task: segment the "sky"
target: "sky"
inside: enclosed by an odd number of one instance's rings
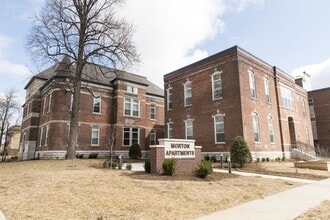
[[[312,90],[330,86],[330,30],[329,26],[330,18],[330,1],[326,0],[185,0],[126,0],[126,4],[121,9],[121,15],[134,25],[135,33],[133,38],[141,58],[141,62],[133,68],[133,72],[144,76],[161,87],[163,86],[163,75],[189,64],[231,47],[237,45],[270,64],[279,68],[292,76],[300,75],[304,70],[311,75]],[[23,104],[25,95],[24,87],[32,76],[46,67],[34,62],[26,48],[26,37],[31,28],[33,15],[40,11],[45,0],[0,0],[0,93],[15,87],[20,104]]]

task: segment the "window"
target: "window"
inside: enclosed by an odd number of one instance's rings
[[[294,103],[292,90],[288,88],[282,86],[280,87],[281,95],[282,105],[285,107],[293,110],[294,108]]]
[[[46,128],[46,134],[45,141],[45,145],[48,145],[48,137],[49,129],[49,125],[47,125]]]
[[[130,146],[134,143],[138,143],[139,145],[139,128],[124,128],[123,133],[123,146]]]
[[[189,119],[185,121],[185,131],[186,139],[193,139],[193,120]]]
[[[303,116],[306,117],[306,111],[305,100],[303,100],[302,105]]]
[[[217,115],[215,116],[214,117],[214,126],[215,138],[215,142],[218,143],[223,143],[225,142],[225,138],[224,123],[224,115]]]
[[[155,130],[151,130],[150,133],[150,145],[156,145],[156,131]]]
[[[70,108],[70,111],[72,111],[73,101],[73,94],[71,94]]]
[[[99,146],[99,139],[100,127],[96,125],[95,125],[93,126],[92,127],[91,141],[91,145],[94,146]]]
[[[264,85],[265,89],[266,101],[267,103],[271,103],[270,90],[269,81],[270,83],[269,79],[264,78]]]
[[[42,144],[43,130],[43,127],[41,127],[40,130],[40,140],[39,145],[41,148]]]
[[[139,100],[132,99],[128,98],[125,98],[124,105],[124,115],[127,116],[139,117],[140,113],[139,114],[140,105]]]
[[[311,144],[310,141],[309,130],[307,126],[305,127],[306,137],[307,144]]]
[[[51,108],[52,94],[49,94],[48,97],[48,112],[50,112]]]
[[[222,85],[221,72],[215,72],[212,76],[212,86],[213,100],[214,100],[218,99],[222,97]]]
[[[256,97],[255,81],[255,75],[253,71],[249,70],[249,79],[250,93],[250,97],[255,99]]]
[[[169,122],[168,124],[167,122],[167,130],[168,138],[171,138],[169,139],[173,138],[173,122]]]
[[[309,98],[308,100],[309,106],[314,106],[313,98]]]
[[[42,115],[44,115],[46,111],[46,97],[45,97],[42,99],[43,103]]]
[[[152,104],[150,107],[150,118],[154,120],[156,119],[156,105]]]
[[[191,106],[192,104],[192,85],[190,81],[189,81],[185,83],[184,86],[184,102],[185,106]]]
[[[129,93],[138,94],[138,88],[130,86],[127,86],[127,92]]]
[[[93,96],[93,113],[101,113],[101,97],[100,95],[97,95]]]
[[[271,144],[272,143],[275,143],[274,129],[273,124],[273,120],[271,116],[269,116],[268,119],[269,135]]]
[[[253,113],[252,117],[253,121],[253,125],[254,139],[255,142],[260,142],[260,136],[259,121],[258,115],[257,113]]]
[[[172,88],[168,88],[167,91],[167,110],[172,110]]]

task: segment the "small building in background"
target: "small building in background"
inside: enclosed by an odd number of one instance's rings
[[[19,151],[21,132],[21,126],[19,125],[16,125],[9,127],[7,134],[6,140],[7,140],[6,144],[6,148],[7,154],[9,157],[17,157]]]

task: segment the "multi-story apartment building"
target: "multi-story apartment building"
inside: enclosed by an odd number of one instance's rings
[[[166,93],[165,98],[165,120],[168,138],[183,138],[196,140],[196,145],[201,145],[203,154],[228,154],[233,141],[236,136],[243,136],[249,147],[254,158],[259,157],[284,157],[289,158],[291,154],[291,149],[295,147],[298,142],[310,145],[313,139],[309,113],[307,92],[295,83],[295,79],[274,66],[272,66],[241,48],[236,46],[216,54],[165,75],[164,80]]]
[[[156,144],[158,138],[164,137],[164,97],[163,90],[151,82],[145,77],[96,65],[88,64],[83,71],[83,78],[80,102],[78,136],[77,140],[76,153],[83,154],[97,153],[101,156],[109,155],[111,143],[113,143],[113,155],[122,154],[126,156],[131,145],[135,142],[139,143],[142,153],[147,153],[150,145]],[[21,145],[19,155],[19,159],[44,158],[64,158],[67,152],[71,111],[73,98],[70,71],[73,67],[68,67],[69,60],[65,58],[64,60],[39,73],[30,80],[26,86],[26,97],[23,116]]]
[[[324,155],[330,156],[330,88],[322,88],[324,89],[319,89],[308,92],[309,100],[310,113],[313,131],[314,142],[316,146],[318,151]]]

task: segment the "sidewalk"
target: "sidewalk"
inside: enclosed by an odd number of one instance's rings
[[[277,220],[292,219],[319,205],[323,201],[330,200],[330,179],[325,179],[327,180],[318,181],[299,187],[276,194],[260,199],[248,202],[234,207],[197,218],[199,220],[212,220],[216,219],[237,220],[237,219],[252,220],[258,219]]]

